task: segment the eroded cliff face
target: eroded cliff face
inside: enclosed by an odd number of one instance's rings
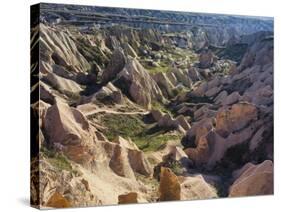
[[[33,197],[39,197],[40,207],[54,207],[85,206],[178,200],[215,198],[223,196],[239,196],[273,194],[273,37],[271,32],[250,33],[270,28],[267,21],[256,20],[258,24],[251,30],[242,23],[233,30],[209,29],[199,24],[205,22],[205,16],[198,15],[196,28],[179,30],[173,29],[161,29],[160,25],[151,28],[138,23],[138,28],[132,27],[133,22],[124,26],[110,26],[105,23],[101,24],[87,22],[83,19],[78,23],[82,9],[65,16],[63,11],[57,10],[50,14],[51,7],[45,5],[42,9],[42,19],[40,25],[40,62],[39,77],[40,101],[32,106],[38,113],[40,128],[39,138],[40,154],[40,167],[32,173],[40,173],[39,181],[34,177]],[[94,16],[102,8],[95,8],[95,11],[83,11]],[[220,23],[225,20],[220,16],[214,19],[214,23]],[[129,14],[131,10],[112,9],[119,12]],[[157,18],[165,17],[166,13],[158,13]],[[192,23],[192,17],[182,16]],[[247,36],[240,36],[243,29]],[[60,16],[61,21],[53,22]],[[34,168],[38,161],[34,158]],[[179,18],[176,14],[171,20]],[[39,191],[34,188],[39,184]]]

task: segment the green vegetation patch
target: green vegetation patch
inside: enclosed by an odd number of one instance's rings
[[[141,120],[141,119],[140,115],[110,114],[106,114],[100,118],[102,123],[107,129],[105,132],[105,134],[109,140],[114,140],[116,137],[121,136],[125,138],[130,137],[132,138],[137,136],[142,133],[145,129],[145,125]]]
[[[175,115],[173,111],[171,110],[165,105],[159,102],[155,101],[154,100],[151,104],[151,109],[156,110],[158,110],[164,113],[169,113],[171,115]]]
[[[145,152],[151,151],[155,151],[159,150],[163,147],[164,147],[167,142],[171,140],[180,140],[181,136],[179,135],[166,133],[162,131],[158,133],[150,135],[146,135],[142,137],[139,137],[134,140],[133,140],[139,148]]]
[[[72,171],[72,167],[70,163],[66,157],[63,154],[55,152],[55,151],[47,149],[46,147],[42,147],[41,149],[41,153],[46,157],[48,162],[54,167],[61,171],[64,170],[68,171]]]
[[[107,128],[103,132],[111,142],[119,136],[121,136],[126,139],[131,138],[134,143],[143,151],[155,151],[161,148],[167,141],[172,140],[180,140],[180,135],[170,133],[162,129],[157,127],[157,124],[147,124],[143,121],[143,117],[141,115],[113,114],[104,114],[99,117],[94,117],[100,119],[101,123]]]
[[[168,73],[171,69],[171,67],[169,66],[160,66],[162,65],[155,67],[145,67],[148,71],[150,74],[153,74],[162,73],[160,72],[164,73]]]
[[[151,62],[144,60],[140,60],[141,63],[147,71],[151,74],[163,73],[167,73],[171,71],[172,67],[170,66],[172,65],[166,62],[160,61],[158,64],[158,66],[153,66],[149,64]]]
[[[193,63],[198,60],[198,58],[196,54],[190,50],[167,46],[164,47],[167,47],[162,50],[158,51],[152,51],[152,55],[151,55],[153,59],[144,57],[140,60],[140,62],[146,69],[150,74],[165,73],[169,72],[173,69],[173,65],[177,62],[177,68],[181,68],[183,69],[187,68],[189,64]]]

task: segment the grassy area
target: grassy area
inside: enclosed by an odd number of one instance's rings
[[[46,157],[48,162],[54,167],[61,171],[63,170],[72,171],[72,167],[70,163],[67,158],[63,155],[59,153],[55,152],[44,147],[42,147],[41,150],[42,154]]]
[[[143,60],[140,61],[141,63],[147,71],[151,74],[164,73],[168,73],[172,68],[170,64],[166,62],[161,61],[161,62],[157,63],[160,65],[158,66],[153,66],[149,65],[147,61]]]
[[[145,67],[148,71],[150,74],[154,74],[161,73],[161,72],[164,73],[168,73],[171,69],[171,67],[169,66],[164,66],[160,65],[156,67],[147,66]]]
[[[112,141],[118,136],[121,136],[125,138],[131,138],[134,143],[143,151],[156,151],[168,141],[171,140],[179,140],[180,136],[175,134],[171,134],[161,129],[158,129],[155,124],[146,124],[142,119],[141,115],[133,115],[111,114],[105,114],[100,117],[102,124],[107,128],[104,132],[108,139]]]
[[[164,146],[164,144],[171,140],[180,140],[180,136],[178,135],[171,134],[165,133],[167,134],[159,134],[147,135],[143,137],[139,137],[134,140],[134,141],[139,148],[145,152],[152,151],[156,151],[160,149]]]
[[[171,71],[173,67],[172,67],[174,62],[179,62],[177,63],[183,64],[178,66],[178,68],[183,68],[183,69],[187,68],[187,64],[193,63],[194,62],[198,60],[197,56],[189,50],[185,49],[175,48],[177,49],[172,48],[174,49],[167,49],[158,53],[162,56],[160,58],[153,61],[157,62],[158,66],[153,66],[151,60],[147,60],[143,57],[141,61],[140,59],[141,64],[147,69],[150,74],[156,74],[162,72],[162,73],[166,73]],[[156,54],[157,52],[158,51],[153,52]]]
[[[164,113],[170,113],[168,114],[173,115],[173,111],[172,111],[163,104],[160,103],[156,101],[153,101],[151,104],[151,109],[156,110],[158,110]]]
[[[105,114],[105,115],[101,117],[101,121],[106,128],[107,126],[107,131],[106,129],[105,134],[109,140],[114,140],[117,136],[128,137],[135,137],[142,133],[145,129],[145,125],[144,124],[141,120],[141,116],[140,118],[139,115],[132,115],[112,114]]]

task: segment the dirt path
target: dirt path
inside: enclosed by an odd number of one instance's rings
[[[97,108],[97,107],[93,105],[89,105],[85,104],[86,105],[80,105],[77,109],[81,111],[85,116],[91,115],[99,113],[119,114],[130,115],[146,115],[150,113],[149,111],[133,111],[128,112],[118,111],[107,108]]]

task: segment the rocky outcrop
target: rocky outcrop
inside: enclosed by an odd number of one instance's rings
[[[181,198],[181,187],[177,177],[169,168],[166,168],[162,167],[161,170],[160,177],[159,194],[160,192],[159,200],[162,201],[171,201],[180,200]]]
[[[150,113],[151,114],[153,119],[154,119],[154,121],[158,122],[164,115],[164,113],[162,111],[158,110],[151,110]]]
[[[118,49],[116,49],[113,53],[109,62],[109,63],[106,68],[103,72],[101,78],[101,82],[104,84],[110,81],[115,78],[118,73],[124,68],[126,61],[125,55],[124,54],[122,50]]]
[[[51,86],[59,91],[63,94],[68,95],[66,96],[76,95],[74,94],[79,95],[79,94],[82,90],[82,89],[79,84],[72,80],[61,77],[53,73],[49,73],[41,78],[43,80]]]
[[[154,152],[147,154],[150,161],[153,161],[153,165],[157,165],[158,166],[154,166],[154,172],[153,174],[156,179],[160,179],[160,177],[161,167],[165,167],[169,168],[171,165],[171,163],[175,162],[181,166],[183,167],[187,167],[190,161],[185,153],[181,148],[181,147],[174,145],[176,144],[170,141],[166,144],[164,148]]]
[[[273,59],[273,37],[271,36],[265,36],[267,37],[263,37],[257,41],[252,44],[245,54],[238,69],[241,70],[250,67],[254,65],[264,65],[270,63],[272,63]]]
[[[58,208],[66,208],[71,207],[71,206],[70,202],[59,193],[57,192],[55,192],[49,199],[47,203],[46,204],[47,207]]]
[[[168,114],[162,115],[161,119],[160,117],[159,119],[160,115],[156,117],[159,118],[157,123],[159,127],[161,127],[167,129],[180,129],[186,130],[190,129],[190,125],[186,119],[183,115],[180,115],[174,119],[175,118],[172,118],[170,114],[166,113]]]
[[[245,165],[244,167],[237,171],[233,174],[236,179],[232,185],[229,190],[229,196],[232,197],[248,196],[255,195],[266,195],[273,194],[273,165],[272,161],[267,160],[260,164],[256,165],[250,163]]]
[[[225,91],[222,91],[216,96],[214,100],[216,104],[221,104],[228,95],[227,91],[223,90]]]
[[[122,104],[125,103],[125,98],[123,94],[120,89],[116,88],[111,82],[109,82],[99,90],[91,96],[85,97],[79,102],[83,104],[92,103],[96,103],[97,105],[97,102],[102,103],[106,105]]]
[[[238,91],[234,92],[228,96],[225,97],[222,101],[222,105],[231,105],[238,102],[240,98],[240,96],[238,92],[236,92]],[[219,98],[221,98],[220,96]]]
[[[217,198],[218,196],[215,188],[206,182],[206,181],[202,175],[198,175],[196,176],[191,176],[183,177],[179,177],[179,179],[181,186],[181,200],[187,200],[204,199]]]
[[[191,82],[197,82],[203,79],[202,78],[202,77],[197,68],[193,67],[190,67],[188,70],[188,74],[189,78],[193,81]]]
[[[88,122],[80,111],[69,107],[63,103],[57,102],[57,104],[49,108],[46,113],[45,120],[45,129],[50,141],[54,145],[62,145],[63,152],[72,160],[78,163],[91,163],[95,158],[92,151],[94,147],[95,142],[98,142],[95,131],[96,131]],[[133,171],[135,171],[148,176],[151,172],[151,169],[142,152],[131,142],[119,137],[116,141],[116,143],[105,142],[106,150],[111,161],[109,165],[118,175],[134,177]],[[125,161],[124,158],[128,158]]]
[[[53,145],[62,145],[62,149],[68,157],[77,162],[80,163],[90,162],[93,157],[88,149],[92,146],[95,139],[93,131],[88,122],[81,112],[73,108],[70,108],[66,103],[58,102],[54,105],[49,107],[46,113],[44,123],[46,132],[48,136],[49,142]]]
[[[241,130],[242,129],[248,125],[251,121],[254,121],[258,119],[257,109],[254,105],[246,103],[237,103],[239,104],[235,104],[228,108],[221,108],[218,112],[216,116],[216,130],[221,136],[225,137],[229,135],[230,133]]]
[[[118,175],[123,176],[127,176],[134,177],[134,172],[136,172],[146,176],[147,176],[151,175],[152,169],[145,156],[132,141],[128,140],[126,140],[123,138],[119,136],[115,141],[116,145],[107,144],[107,148],[112,149],[107,152],[112,154],[111,160],[109,165]],[[124,157],[128,159],[128,161],[123,161]]]
[[[202,106],[198,109],[193,112],[194,118],[195,121],[199,121],[203,119],[210,118],[215,116],[217,111],[215,109],[212,105],[208,104],[206,104]]]
[[[196,97],[205,97],[203,96],[212,97],[216,97],[216,96],[222,89],[221,83],[221,79],[220,77],[216,77],[210,81],[206,82],[206,81],[201,83],[198,87],[191,92],[192,95]]]
[[[40,99],[47,103],[52,104],[56,103],[55,102],[55,96],[52,92],[51,88],[49,86],[42,82],[40,82],[39,85]]]
[[[55,28],[50,27],[40,23],[40,56],[41,60],[48,62],[51,64],[56,64],[67,68],[75,72],[84,72],[90,69],[90,65],[88,62],[78,50],[76,45],[70,34],[67,30],[58,30]]]
[[[187,131],[186,138],[182,140],[188,148],[185,150],[190,159],[201,165],[204,164],[209,168],[226,157],[228,161],[235,156],[230,156],[232,151],[238,151],[235,153],[240,155],[240,162],[249,160],[249,154],[251,158],[273,159],[267,152],[262,156],[258,153],[267,149],[272,149],[272,136],[269,135],[272,133],[272,106],[273,100],[272,93],[272,61],[268,60],[268,56],[263,56],[267,58],[252,62],[243,68],[242,65],[230,76],[203,83],[192,92],[196,96],[204,96],[208,92],[220,86],[222,90],[217,96],[210,95],[218,106],[212,114],[207,105],[199,109],[193,113],[195,120],[200,119],[203,115],[210,114],[210,117],[216,117],[216,121],[211,125],[206,125],[208,115],[200,121],[193,124],[190,130]],[[269,58],[272,50],[269,40],[262,41],[258,46],[262,48],[264,52],[268,51]],[[253,50],[259,51],[252,46],[246,54],[244,58],[245,64],[250,54],[254,55]],[[198,130],[198,123],[201,126],[202,130]],[[237,163],[238,166],[244,165]],[[189,107],[184,110],[191,109]],[[261,60],[263,65],[261,66]]]
[[[51,106],[50,104],[46,103],[41,100],[40,99],[37,106],[36,104],[36,106],[39,111],[38,110],[39,118],[39,126],[40,128],[44,128],[45,127],[44,124],[45,117],[47,109]]]
[[[138,203],[137,197],[137,193],[135,192],[131,192],[126,194],[120,195],[118,197],[118,204],[125,204]]]
[[[191,127],[189,123],[183,115],[180,115],[176,117],[176,121],[178,124],[179,125],[185,130],[189,130]]]
[[[200,55],[199,60],[199,64],[200,68],[209,68],[214,62],[214,57],[215,57],[212,51],[210,50],[205,50],[207,51],[203,51]]]
[[[172,72],[173,74],[176,78],[178,83],[182,83],[185,86],[189,88],[192,86],[192,78],[194,77],[193,74],[193,70],[187,70],[177,69],[173,69]],[[196,72],[195,74],[197,74]]]
[[[90,125],[83,115],[77,110],[66,105],[65,103],[57,102],[56,104],[48,108],[45,117],[45,131],[53,150],[65,155],[72,163],[81,165],[78,169],[84,173],[83,177],[88,183],[84,183],[86,188],[94,188],[93,194],[99,197],[94,203],[89,200],[83,200],[84,204],[94,205],[99,203],[108,204],[114,202],[119,194],[134,191],[144,192],[145,188],[135,180],[135,172],[148,177],[152,172],[150,165],[145,156],[132,141],[126,140],[120,137],[115,142],[109,142],[105,137],[100,135],[92,125]],[[41,199],[47,199],[46,193],[42,192],[45,196]],[[79,203],[71,201],[77,207]],[[58,187],[57,182],[53,186]],[[107,190],[108,186],[113,189]],[[64,179],[65,183],[70,181]]]
[[[156,83],[151,77],[148,73],[139,62],[135,59],[130,58],[127,62],[124,68],[117,76],[113,83],[114,85],[118,87],[126,94],[128,94],[131,99],[138,104],[143,106],[148,109],[151,108],[151,104],[153,100],[163,102],[164,100],[162,93],[160,89]]]
[[[98,197],[93,194],[91,188],[88,187],[88,181],[84,179],[85,176],[80,172],[75,175],[72,174],[70,170],[58,170],[56,167],[52,166],[48,159],[47,160],[44,156],[40,162],[40,203],[41,207],[45,207],[60,208],[78,206],[100,205],[100,201]]]
[[[134,58],[138,57],[137,53],[135,51],[130,44],[126,43],[124,45],[124,50],[127,55],[129,55]]]
[[[174,87],[173,85],[168,78],[165,73],[160,72],[160,73],[155,74],[153,77],[153,78],[156,82],[161,90],[163,94],[166,98],[170,98],[174,96],[174,92],[173,91]]]
[[[165,128],[168,129],[176,129],[178,126],[176,122],[171,116],[170,114],[166,114],[160,119],[159,119],[158,123],[157,123],[159,127]]]
[[[188,132],[189,137],[186,141],[194,139],[196,147],[194,148],[187,148],[185,151],[188,156],[197,164],[204,164],[209,167],[213,166],[216,162],[221,160],[228,149],[236,145],[238,145],[250,139],[256,129],[260,126],[260,122],[255,122],[257,119],[257,108],[253,105],[246,103],[239,103],[227,108],[222,108],[217,112],[215,126],[211,121],[210,123],[206,122],[209,119],[204,119],[196,125],[193,125],[191,129]],[[199,128],[196,126],[202,126]],[[204,125],[200,124],[204,123]]]
[[[153,177],[158,180],[160,180],[161,176],[161,171],[163,167],[171,169],[171,170],[174,174],[178,176],[187,173],[188,167],[192,162],[181,148],[176,146],[171,142],[170,144],[168,143],[165,148],[159,150],[153,153],[149,153],[149,158],[150,160],[155,162]]]
[[[58,101],[58,102],[47,110],[45,120],[45,129],[51,143],[60,143],[64,145],[72,145],[84,143],[91,143],[91,137],[89,132],[90,128],[89,124],[85,118],[77,109],[71,108],[67,105]]]

